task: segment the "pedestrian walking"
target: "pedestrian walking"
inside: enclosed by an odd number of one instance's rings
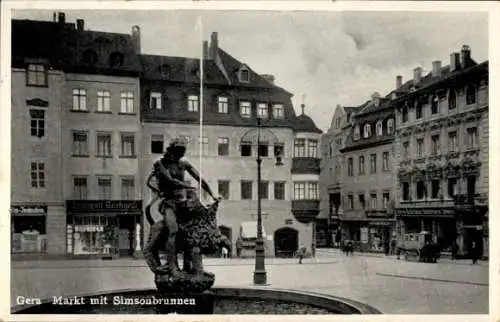
[[[236,241],[236,249],[237,257],[239,258],[241,256],[242,246],[242,241],[240,237],[238,237]]]
[[[226,247],[222,247],[221,252],[221,254],[222,258],[228,258],[228,249]]]
[[[305,247],[301,247],[299,250],[298,254],[299,260],[299,264],[302,264],[302,262],[306,252],[306,248]]]
[[[477,242],[473,241],[471,246],[471,250],[472,264],[477,264],[479,258],[478,253],[478,247]]]
[[[390,248],[391,246],[390,253],[391,255],[395,255],[396,253],[396,239],[392,239],[391,242]]]

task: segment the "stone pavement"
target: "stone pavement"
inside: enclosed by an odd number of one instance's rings
[[[466,262],[455,263],[443,261],[435,264],[399,261],[392,257],[376,256],[367,256],[358,253],[351,257],[347,257],[335,251],[325,251],[319,250],[315,259],[304,259],[304,264],[299,265],[296,259],[266,259],[266,268],[270,287],[311,291],[345,297],[372,305],[385,313],[394,314],[488,314],[488,265],[484,262],[479,265],[471,265]],[[126,259],[108,261],[96,260],[25,261],[12,263],[11,283],[12,287],[11,305],[15,305],[16,295],[45,298],[55,295],[65,295],[133,288],[154,288],[152,274],[142,260]],[[206,270],[216,274],[216,286],[250,286],[253,282],[254,259],[223,259],[209,258],[205,260]]]

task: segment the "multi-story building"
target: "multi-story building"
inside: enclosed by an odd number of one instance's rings
[[[32,240],[39,239],[36,251],[52,254],[98,254],[109,251],[105,235],[114,236],[113,246],[127,254],[134,249],[136,224],[142,219],[141,194],[138,185],[138,145],[140,138],[139,103],[139,75],[140,65],[134,44],[140,43],[131,35],[97,32],[84,29],[84,21],[79,19],[76,24],[66,23],[64,13],[59,13],[55,22],[13,20],[13,59],[12,100],[13,122],[22,126],[13,126],[12,144],[13,148],[12,195],[13,211],[13,251],[33,252]]]
[[[178,136],[185,136],[190,143],[186,157],[199,171],[215,192],[224,197],[218,212],[218,222],[221,229],[235,244],[238,237],[254,238],[256,234],[257,165],[256,160],[257,148],[262,158],[262,174],[261,193],[264,232],[266,236],[267,254],[273,255],[294,252],[301,245],[313,249],[313,219],[317,215],[319,158],[318,136],[320,132],[307,115],[296,117],[291,101],[291,94],[274,84],[274,76],[260,75],[219,47],[217,33],[212,33],[210,44],[204,43],[204,84],[202,94],[200,90],[200,59],[149,55],[141,55],[143,74],[141,78],[141,96],[143,137],[141,147],[142,162],[141,175],[144,182],[150,172],[154,160],[160,157],[171,139]],[[257,120],[261,122],[260,141],[257,140]],[[203,108],[203,128],[200,136],[200,112]],[[151,199],[151,192],[147,191],[144,196],[146,205]],[[203,199],[208,201],[206,195],[202,195]],[[150,230],[146,224],[145,233]]]
[[[366,250],[378,252],[383,251],[385,243],[389,243],[392,235],[393,220],[390,205],[394,195],[394,184],[392,176],[393,160],[393,142],[395,129],[394,118],[394,107],[389,97],[380,97],[379,93],[373,93],[371,100],[360,106],[351,118],[345,144],[341,150],[343,163],[341,194],[343,198],[343,214],[340,214],[341,229],[343,238],[355,241],[361,250]]]
[[[143,210],[151,197],[145,183],[153,162],[163,153],[171,137],[187,136],[191,143],[186,157],[210,184],[215,192],[225,197],[218,214],[221,229],[235,243],[238,237],[245,236],[251,239],[256,236],[257,192],[257,150],[262,158],[262,178],[260,188],[267,253],[271,255],[293,253],[301,246],[314,251],[314,220],[319,211],[319,140],[321,132],[307,115],[296,116],[291,101],[292,94],[274,84],[274,76],[256,74],[250,67],[234,58],[218,46],[217,32],[212,34],[210,46],[205,42],[203,95],[200,91],[200,61],[196,59],[141,54],[140,28],[133,25],[131,35],[85,30],[83,20],[77,20],[76,24],[66,22],[64,13],[59,13],[52,22],[32,21],[13,21],[13,80],[12,84],[13,120],[13,142],[12,207],[13,251],[79,255],[100,255],[116,251],[122,254],[129,254],[142,248],[149,233],[149,226],[143,217]],[[201,133],[199,124],[201,108],[203,111],[203,125]]]
[[[349,130],[349,126],[352,115],[357,111],[358,107],[350,107],[337,105],[328,131],[322,136],[321,143],[323,155],[320,179],[320,196],[321,196],[319,220],[325,220],[328,222],[327,237],[327,246],[338,246],[340,234],[339,210],[342,214],[341,204],[342,204],[341,192],[342,180],[342,160],[343,156],[341,150],[344,146],[346,134]]]
[[[415,68],[413,79],[396,89],[393,103],[396,107],[395,172],[394,178],[397,191],[395,212],[397,217],[399,236],[412,232],[431,231],[444,248],[452,247],[454,243],[458,246],[458,255],[466,255],[473,240],[487,250],[487,236],[483,228],[487,226],[485,217],[488,209],[488,70],[488,62],[477,64],[471,57],[471,49],[464,45],[459,53],[452,53],[450,57],[450,65],[443,67],[440,61],[435,61],[432,66],[432,72],[423,77],[421,68]]]

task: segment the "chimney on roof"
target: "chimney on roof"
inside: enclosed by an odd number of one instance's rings
[[[418,67],[413,70],[413,80],[414,84],[418,84],[421,80],[422,74],[422,68],[420,67]]]
[[[261,74],[263,75],[259,75],[267,81],[272,84],[274,84],[275,78],[275,76],[274,75],[266,74]]]
[[[132,35],[131,33],[132,38],[132,42],[133,48],[136,53],[137,54],[141,54],[141,38],[140,27],[136,25],[135,25],[133,26],[132,27]]]
[[[304,113],[305,107],[305,96],[307,95],[303,94],[302,95],[302,102],[300,106],[301,107],[302,115],[304,115],[305,111]]]
[[[380,94],[378,92],[374,92],[371,96],[373,104],[376,106],[379,106],[380,104]]]
[[[58,21],[60,24],[64,24],[66,23],[65,14],[64,12],[59,12],[58,15]]]
[[[399,89],[402,85],[402,77],[403,76],[399,75],[397,76],[396,77],[396,89]]]
[[[218,33],[216,32],[212,32],[211,35],[210,51],[209,55],[209,59],[214,60],[217,56],[219,46],[218,45]]]
[[[460,54],[455,52],[450,54],[450,72],[456,71],[456,70],[460,69]]]
[[[82,19],[77,19],[76,22],[77,26],[77,30],[79,31],[83,31],[84,29],[84,20]]]
[[[434,61],[432,64],[432,76],[435,77],[441,77],[441,69],[442,65],[441,61]]]
[[[203,41],[203,59],[209,59],[209,45],[208,41]]]
[[[465,68],[468,67],[471,60],[471,51],[469,46],[467,45],[463,45],[461,50],[460,57],[460,62],[461,68]]]

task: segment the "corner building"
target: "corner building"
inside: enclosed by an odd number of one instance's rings
[[[301,246],[313,250],[313,221],[318,213],[318,176],[319,171],[318,144],[320,131],[306,115],[296,117],[291,101],[292,94],[274,84],[274,77],[270,75],[260,75],[219,47],[217,33],[212,33],[210,44],[204,43],[204,79],[203,102],[200,91],[200,60],[181,57],[159,56],[144,54],[140,56],[143,72],[141,79],[141,119],[142,123],[141,160],[141,185],[147,179],[154,161],[162,155],[171,139],[178,136],[185,136],[190,143],[185,158],[196,167],[215,192],[224,197],[218,212],[218,223],[223,233],[232,240],[234,254],[236,241],[240,237],[255,240],[257,213],[257,148],[262,158],[262,174],[261,193],[266,255],[270,256],[291,254]],[[152,198],[151,191],[144,186],[144,208]],[[203,108],[203,133],[200,138],[200,108]],[[257,140],[257,118],[261,120],[260,141]],[[149,228],[146,223],[144,234],[148,236]],[[202,200],[210,202],[208,196],[202,195]],[[251,244],[247,253],[254,255]],[[200,168],[200,153],[203,162]]]
[[[395,101],[396,107],[396,138],[395,142],[396,160],[396,184],[398,188],[398,195],[396,204],[397,228],[401,237],[406,233],[417,233],[421,231],[432,231],[444,250],[451,250],[454,244],[458,247],[457,256],[468,256],[472,241],[477,242],[487,257],[488,245],[487,214],[488,210],[488,163],[489,159],[488,144],[488,109],[488,62],[476,63],[471,56],[471,49],[464,45],[459,53],[451,53],[449,65],[442,67],[441,61],[435,61],[432,66],[432,72],[424,76],[420,67],[414,70],[414,77],[396,90],[398,97]]]

